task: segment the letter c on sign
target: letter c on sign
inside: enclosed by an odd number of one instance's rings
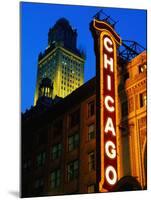
[[[116,183],[117,179],[117,174],[115,168],[112,166],[108,166],[106,169],[105,175],[106,177],[107,182],[111,185],[114,185]],[[112,177],[109,175],[112,174]]]
[[[112,41],[107,37],[104,38],[104,46],[105,48],[108,52],[113,52],[113,48],[112,47],[109,47],[113,45]],[[108,45],[108,44],[110,44]],[[109,46],[109,45],[111,45]]]
[[[114,110],[115,110],[113,106],[109,106],[109,101],[112,103],[114,103],[114,99],[110,96],[106,96],[104,102],[105,100],[105,106],[109,112],[114,112]]]

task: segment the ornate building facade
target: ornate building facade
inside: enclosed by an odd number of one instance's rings
[[[119,124],[121,139],[121,151],[120,157],[123,158],[121,164],[122,168],[121,172],[122,176],[130,175],[136,178],[141,185],[142,188],[146,188],[147,178],[146,172],[147,168],[146,163],[147,165],[147,126],[146,128],[147,120],[147,66],[146,51],[137,56],[126,65],[121,65],[118,76],[119,94],[119,118],[120,126]]]

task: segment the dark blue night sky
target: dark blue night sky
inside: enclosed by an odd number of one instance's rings
[[[93,16],[103,7],[78,6],[46,4],[36,3],[21,3],[20,9],[21,37],[21,111],[24,112],[25,110],[30,108],[34,101],[34,95],[36,83],[37,63],[38,54],[42,51],[43,52],[47,46],[48,35],[48,31],[50,27],[52,27],[59,18],[64,17],[69,20],[71,26],[77,29],[78,36],[78,40],[77,47],[80,47],[85,50],[86,54],[85,73],[85,82],[92,78],[95,74],[95,57],[93,47],[93,40],[91,34],[89,30],[89,24]],[[111,16],[115,21],[118,21],[116,28],[117,33],[125,40],[132,40],[136,41],[146,48],[146,11],[144,10],[123,9],[115,8],[103,8],[103,10],[106,14]]]

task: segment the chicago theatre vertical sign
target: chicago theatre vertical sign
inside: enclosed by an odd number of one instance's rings
[[[96,92],[97,96],[96,97],[97,101],[96,105],[97,133],[96,140],[97,150],[96,154],[97,164],[97,179],[99,187],[98,190],[102,192],[105,191],[111,191],[117,183],[118,179],[118,172],[117,145],[117,117],[116,113],[118,112],[117,101],[117,83],[116,85],[117,77],[117,48],[121,43],[121,39],[115,31],[112,25],[105,21],[97,20],[99,19],[94,19],[91,23],[90,27],[92,34],[94,38],[94,42],[96,58]]]

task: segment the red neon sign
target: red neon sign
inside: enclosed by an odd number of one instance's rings
[[[116,184],[118,176],[117,173],[117,152],[116,147],[117,149],[116,138],[116,118],[115,111],[116,113],[115,104],[115,85],[114,68],[115,70],[114,61],[114,53],[115,49],[111,37],[105,34],[102,38],[103,46],[102,51],[103,49],[103,53],[100,56],[103,61],[103,69],[102,67],[103,75],[103,79],[102,90],[104,91],[103,100],[103,107],[104,107],[103,111],[103,115],[104,139],[104,174],[105,172],[104,177],[105,177],[104,182],[104,188],[109,189],[114,185]]]
[[[99,57],[97,65],[99,73],[99,79],[100,89],[99,93],[100,105],[100,109],[98,110],[100,117],[100,153],[101,158],[100,161],[100,169],[101,175],[100,173],[99,191],[111,191],[113,187],[117,183],[118,179],[118,170],[117,166],[118,162],[117,157],[117,139],[116,122],[117,124],[116,117],[116,112],[118,112],[116,103],[117,101],[117,85],[115,84],[116,80],[117,56],[116,52],[117,50],[117,44],[122,43],[119,37],[111,26],[105,22],[96,20],[94,20],[93,25],[94,30],[97,31],[97,45],[99,43],[96,56]],[[99,30],[99,35],[98,33]]]

